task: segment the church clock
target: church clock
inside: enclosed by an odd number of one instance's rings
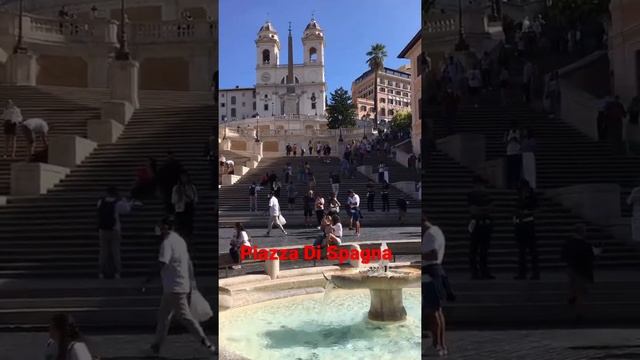
[[[267,72],[263,72],[261,76],[261,80],[265,83],[268,83],[271,79],[271,75]]]

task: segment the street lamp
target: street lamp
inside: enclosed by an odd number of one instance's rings
[[[121,22],[120,26],[119,47],[115,55],[115,59],[121,61],[128,61],[131,59],[129,51],[127,47],[126,35],[125,26],[125,0],[121,0],[121,19],[120,17]]]
[[[459,31],[458,41],[456,45],[455,46],[455,50],[458,51],[467,51],[469,50],[469,46],[465,40],[464,36],[463,27],[463,19],[462,4],[462,0],[458,0],[458,33]]]
[[[18,38],[15,46],[13,52],[15,54],[23,54],[27,53],[27,48],[22,44],[23,38],[23,0],[19,0],[19,19]]]

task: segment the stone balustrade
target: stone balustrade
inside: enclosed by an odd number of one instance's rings
[[[118,42],[118,21],[104,18],[98,18],[90,20],[61,20],[57,18],[38,16],[31,14],[24,14],[22,18],[23,26],[23,40],[26,44],[33,43],[59,44],[78,43],[106,44],[116,46]],[[137,45],[160,44],[181,42],[188,43],[201,42],[212,43],[217,32],[217,23],[208,21],[163,21],[154,23],[128,23],[126,31],[128,43],[133,46]],[[19,27],[19,15],[5,11],[0,11],[0,37],[5,36],[18,37]]]
[[[458,28],[457,21],[451,17],[450,19],[446,19],[434,20],[427,23],[427,33],[444,33],[457,32]]]

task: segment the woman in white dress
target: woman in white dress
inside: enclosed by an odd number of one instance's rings
[[[13,100],[8,100],[5,108],[2,114],[3,126],[3,130],[5,137],[5,152],[4,157],[7,158],[8,157],[15,158],[16,148],[16,138],[18,125],[22,122],[23,118],[20,109],[11,101]]]
[[[632,239],[635,241],[640,242],[640,185],[639,187],[634,188],[631,193],[627,199],[627,204],[633,206],[633,213],[631,225],[632,233]]]
[[[50,338],[47,343],[45,359],[48,360],[91,360],[93,359],[85,342],[77,326],[72,318],[66,314],[60,313],[53,316],[49,330]]]
[[[526,130],[524,138],[521,143],[522,165],[522,177],[528,181],[532,189],[536,189],[536,162],[535,155],[537,144],[535,139],[531,130]]]

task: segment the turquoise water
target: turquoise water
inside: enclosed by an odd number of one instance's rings
[[[332,290],[324,294],[307,295],[267,302],[221,312],[219,316],[219,328],[220,346],[253,360],[347,360],[370,359],[417,360],[421,359],[421,320],[420,293],[419,289],[404,289],[404,304],[408,315],[406,321],[398,324],[386,325],[370,323],[367,318],[370,300],[369,290]]]

